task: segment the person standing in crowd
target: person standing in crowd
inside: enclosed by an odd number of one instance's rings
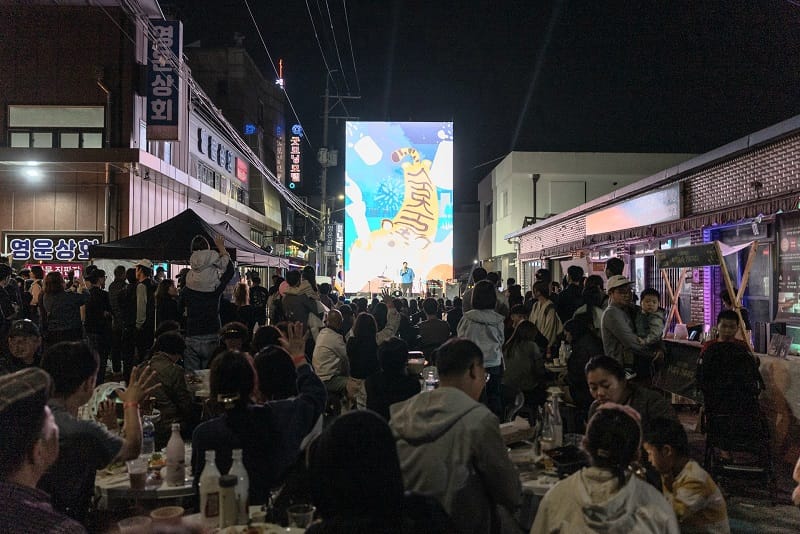
[[[5,264],[0,264],[0,352],[7,353],[7,346],[6,341],[11,323],[15,316],[16,312],[14,304],[9,292],[8,285],[13,273],[12,268]]]
[[[504,293],[499,290],[500,277],[498,272],[487,272],[487,279],[494,285],[496,296],[496,302],[495,311],[503,316],[507,316],[509,312],[509,308],[508,301]]]
[[[156,328],[164,321],[179,321],[177,297],[178,293],[173,280],[168,278],[160,281],[154,294],[155,306],[155,322]]]
[[[108,292],[104,291],[105,279],[105,271],[97,268],[87,275],[86,279],[89,284],[89,297],[84,310],[84,328],[89,346],[97,353],[99,360],[97,383],[100,384],[104,382],[110,348],[112,312]]]
[[[8,352],[0,355],[0,375],[9,374],[30,367],[38,366],[40,362],[40,354],[42,342],[39,330],[35,323],[28,319],[22,319],[12,322],[8,335]]]
[[[403,296],[410,298],[413,293],[413,283],[415,278],[415,274],[413,269],[409,268],[407,262],[403,262],[402,267],[399,272],[400,282],[401,289]]]
[[[135,264],[137,282],[136,291],[136,341],[137,361],[140,363],[144,361],[149,350],[152,346],[155,328],[155,298],[156,284],[152,278],[152,261],[144,259]]]
[[[447,318],[446,320],[449,326],[451,336],[457,335],[457,328],[460,321],[463,316],[463,302],[461,297],[456,296],[453,299],[451,308],[447,310]]]
[[[605,268],[604,273],[605,271],[606,280],[608,280],[615,276],[622,276],[624,269],[624,263],[622,259],[616,257],[612,257],[606,261]]]
[[[418,492],[435,498],[452,518],[458,532],[470,533],[500,532],[497,506],[513,510],[521,499],[521,488],[519,476],[509,457],[500,433],[498,418],[478,401],[484,388],[488,374],[484,366],[484,353],[474,342],[456,337],[440,347],[438,356],[439,388],[421,393],[390,407],[391,418],[389,423],[395,437],[406,490]]]
[[[567,270],[567,278],[568,284],[559,294],[556,311],[562,323],[564,323],[572,318],[576,310],[584,303],[582,294],[583,292],[583,281],[584,271],[580,266],[572,265]]]
[[[496,294],[494,286],[487,280],[482,280],[475,285],[472,297],[473,308],[465,313],[458,326],[458,336],[470,340],[479,346],[484,355],[483,364],[487,370],[489,379],[486,385],[486,399],[488,408],[500,419],[503,414],[502,395],[501,391],[503,376],[503,357],[502,348],[505,340],[504,335],[504,317],[495,311],[496,303]]]
[[[235,317],[235,321],[247,325],[248,331],[252,332],[256,322],[254,311],[249,300],[249,289],[246,284],[241,282],[235,285],[233,293],[233,298],[232,302],[236,309]]]
[[[261,326],[266,325],[267,319],[267,313],[266,309],[269,296],[268,290],[261,285],[261,277],[256,273],[251,274],[251,285],[249,289],[249,301],[253,311],[254,322]]]
[[[538,343],[546,357],[554,357],[558,338],[564,328],[556,311],[556,306],[550,298],[550,294],[548,284],[544,281],[536,281],[533,286],[534,303],[532,307],[529,319],[538,329],[540,336],[537,337]]]
[[[110,346],[110,356],[112,363],[112,370],[116,375],[122,371],[122,347],[125,324],[124,313],[124,302],[126,286],[125,274],[126,270],[124,266],[118,265],[114,270],[114,279],[109,286],[108,293],[112,316],[112,328]]]
[[[632,473],[632,465],[640,459],[642,433],[641,417],[632,407],[609,403],[590,419],[582,447],[590,458],[590,467],[586,467],[559,482],[545,494],[537,510],[530,534],[548,534],[554,532],[608,532],[652,534],[680,534],[678,523],[673,509],[659,491]]]
[[[511,335],[503,347],[505,370],[503,378],[503,383],[523,392],[526,406],[533,407],[542,406],[546,399],[546,382],[547,374],[544,357],[536,342],[537,329],[530,321],[524,320],[516,325]]]
[[[27,318],[29,318],[38,324],[40,316],[39,309],[43,292],[43,285],[44,273],[43,268],[39,265],[35,265],[30,268],[31,279],[31,283],[28,289],[31,296],[30,301],[30,310]]]
[[[218,339],[217,333],[221,327],[220,314],[220,298],[228,283],[232,278],[235,271],[228,252],[224,246],[224,237],[217,235],[214,240],[219,253],[220,265],[224,264],[224,272],[220,275],[219,282],[213,290],[204,291],[193,289],[187,285],[181,293],[179,301],[179,317],[185,313],[186,319],[186,336],[185,341],[187,346],[184,362],[187,371],[193,371],[207,368],[212,354],[216,348]]]
[[[632,287],[632,282],[623,276],[617,275],[609,279],[607,283],[609,302],[608,306],[603,313],[601,324],[601,335],[603,342],[605,354],[615,359],[624,367],[631,378],[636,375],[634,366],[636,357],[648,357],[648,351],[637,336],[631,315]]]
[[[121,351],[121,355],[123,375],[123,379],[128,383],[136,358],[136,320],[137,304],[136,291],[137,287],[136,272],[135,268],[128,268],[125,274],[127,284],[125,286],[124,291],[121,295],[120,301],[123,307],[123,316],[124,320],[123,327],[123,341]]]
[[[720,292],[720,297],[723,306],[723,310],[734,310],[732,299],[726,288]],[[745,330],[749,332],[752,330],[749,315],[749,311],[745,308],[741,306],[740,311],[745,326]],[[733,293],[737,295],[737,288],[733,287]],[[741,337],[741,334],[738,335]]]
[[[59,429],[47,404],[51,383],[50,377],[41,369],[31,368],[0,377],[0,438],[0,531],[27,534],[57,533],[62,534],[82,534],[87,531],[82,525],[56,511],[51,504],[49,495],[37,488],[37,484],[46,471],[56,462],[59,455]]]
[[[142,436],[138,404],[159,386],[155,382],[155,373],[147,368],[133,370],[130,383],[126,389],[116,393],[123,402],[125,435],[121,437],[111,433],[96,422],[78,419],[78,409],[89,401],[94,391],[99,362],[95,353],[83,342],[65,342],[49,347],[43,356],[42,367],[53,379],[53,390],[49,405],[60,431],[59,444],[61,453],[58,460],[39,481],[39,487],[51,495],[56,509],[85,524],[94,490],[96,471],[106,466],[114,460],[124,461],[139,457]],[[104,408],[113,410],[113,406],[109,401]]]
[[[593,401],[586,378],[585,366],[594,357],[603,355],[603,344],[597,332],[591,326],[591,317],[585,313],[576,315],[564,324],[564,332],[565,338],[571,349],[570,355],[567,361],[567,371],[566,380],[572,400],[581,414],[586,415]]]
[[[80,308],[89,300],[89,293],[82,284],[74,284],[70,291],[66,291],[64,279],[59,271],[52,271],[45,276],[44,289],[41,310],[41,320],[46,345],[50,346],[63,341],[78,341],[83,339],[84,335]]]
[[[479,282],[486,279],[488,274],[486,270],[482,267],[478,267],[473,270],[471,276],[474,286],[466,290],[463,295],[462,300],[462,307],[463,313],[465,313],[472,309],[472,296],[474,288],[477,284]]]

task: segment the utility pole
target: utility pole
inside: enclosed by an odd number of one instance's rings
[[[316,271],[318,275],[325,277],[325,281],[329,282],[328,264],[326,250],[326,227],[330,222],[330,212],[327,205],[327,169],[337,165],[338,161],[337,151],[328,149],[329,120],[350,120],[359,118],[350,116],[343,101],[348,100],[358,100],[361,96],[339,95],[331,95],[329,87],[332,73],[338,71],[332,70],[327,73],[325,87],[323,115],[323,134],[322,145],[318,153],[318,161],[321,167],[320,181],[321,179],[320,228],[319,242],[316,256],[317,260]],[[340,105],[346,114],[342,115],[331,115],[331,112],[336,110]]]

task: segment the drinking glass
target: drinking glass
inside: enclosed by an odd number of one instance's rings
[[[129,475],[130,485],[131,489],[138,490],[144,490],[147,476],[147,460],[143,457],[139,457],[132,460],[128,460],[126,463]]]
[[[307,504],[296,504],[287,508],[287,512],[289,524],[289,527],[307,528],[311,523],[316,509],[313,505]]]

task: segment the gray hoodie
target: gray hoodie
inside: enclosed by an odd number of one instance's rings
[[[472,341],[482,350],[485,368],[500,366],[502,362],[502,347],[504,343],[504,316],[492,310],[479,310],[473,309],[465,312],[457,327],[458,336]]]
[[[485,533],[490,531],[492,509],[496,504],[511,509],[518,505],[521,495],[519,476],[508,455],[500,433],[498,419],[483,405],[474,400],[461,390],[451,387],[441,387],[433,391],[421,393],[405,401],[392,405],[390,424],[395,437],[406,490],[419,492],[436,498],[451,516],[460,533]]]

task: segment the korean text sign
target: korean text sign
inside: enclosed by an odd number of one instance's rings
[[[148,56],[147,106],[146,110],[147,122],[147,137],[151,140],[179,140],[180,80],[180,74],[174,64],[175,60],[181,62],[182,52],[182,24],[178,21],[169,21],[150,19],[155,31],[154,42],[149,43]]]

